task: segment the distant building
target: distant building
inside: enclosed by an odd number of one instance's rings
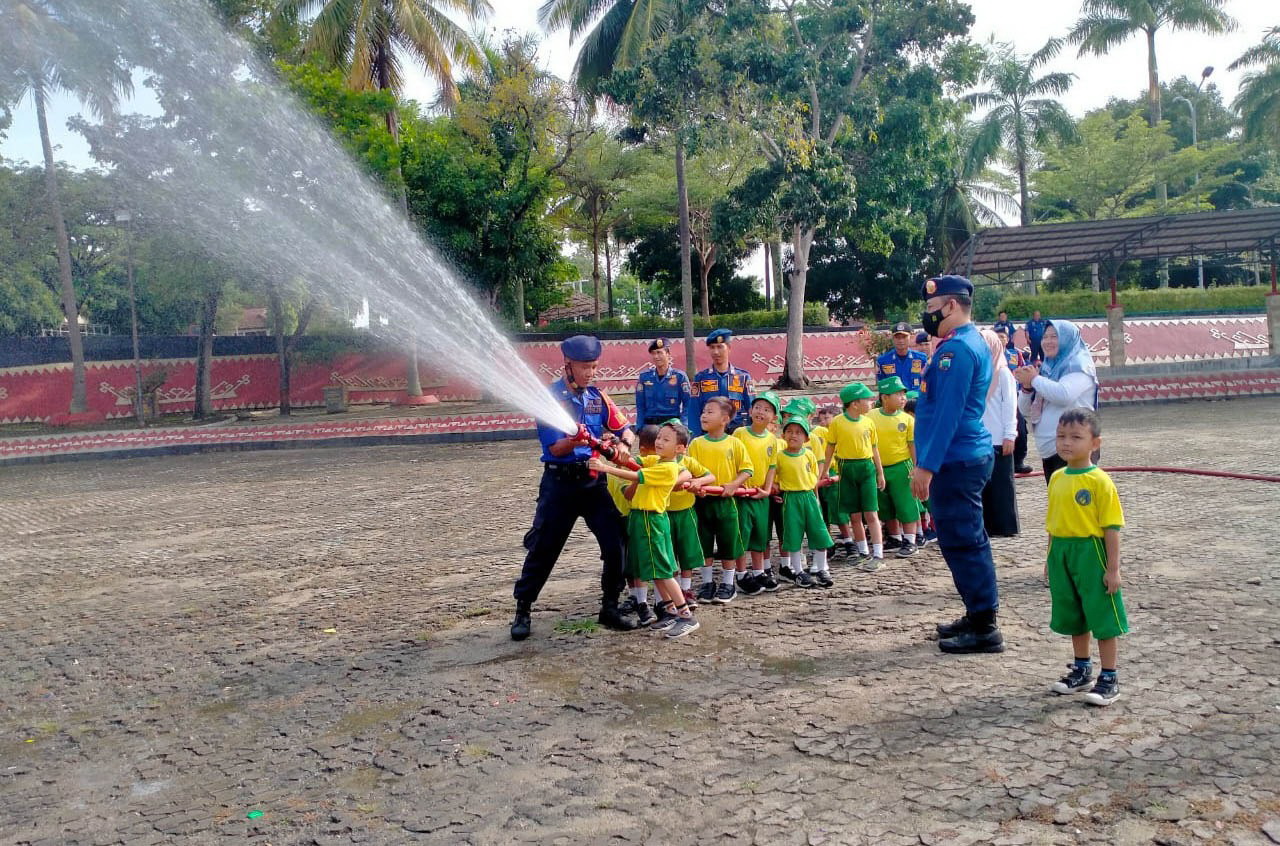
[[[568,305],[549,308],[538,315],[537,322],[539,326],[546,326],[552,322],[559,321],[572,321],[577,322],[595,317],[595,300],[593,296],[575,292],[571,295]]]

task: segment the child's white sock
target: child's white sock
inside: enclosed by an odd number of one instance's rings
[[[804,571],[805,567],[805,562],[803,550],[798,550],[793,552],[789,553],[790,567],[794,573],[800,573]]]
[[[813,562],[814,572],[829,572],[828,563],[828,551],[824,549],[822,550],[815,550],[813,553]]]
[[[856,542],[858,551],[862,554],[869,554],[868,542],[864,539]]]
[[[715,583],[714,566],[703,566],[701,569],[701,582],[703,585]]]
[[[883,558],[883,543],[872,544],[871,553],[874,558]]]
[[[632,588],[631,592],[637,603],[643,604],[647,604],[648,600],[648,585],[643,585],[643,586]]]
[[[691,589],[692,579],[691,577],[679,577],[679,583],[682,590],[687,591]]]
[[[736,581],[736,570],[732,569],[723,569],[721,577],[721,583],[728,585],[734,585]]]
[[[891,534],[890,537],[900,542],[904,539],[902,534]]]

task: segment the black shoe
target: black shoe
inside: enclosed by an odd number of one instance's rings
[[[640,627],[648,626],[656,620],[657,616],[647,603],[636,602],[633,609]]]
[[[737,593],[736,587],[734,583],[722,583],[717,587],[713,602],[716,604],[727,604],[733,600]]]
[[[900,546],[896,554],[896,557],[901,558],[907,558],[913,556],[917,551],[917,547],[911,541],[904,541]]]
[[[887,550],[901,547],[904,541],[890,536],[884,537],[883,545],[883,549]]]
[[[795,580],[795,585],[800,588],[812,588],[816,586],[810,575],[802,571],[803,572],[798,573]]]
[[[752,571],[748,571],[738,582],[737,587],[738,591],[744,595],[749,596],[754,596],[764,592],[764,587],[759,577]]]
[[[784,564],[779,569],[779,577],[789,582],[794,583],[796,582],[796,574],[789,565]]]
[[[965,615],[949,623],[941,623],[936,626],[937,633],[940,640],[954,637],[962,633],[973,630],[973,624],[969,617]]]
[[[832,587],[834,583],[827,571],[821,571],[816,573],[811,573],[810,577],[816,586],[822,588],[828,588]]]
[[[918,533],[915,542],[918,549],[923,549],[933,542],[923,533]]]
[[[598,622],[607,628],[619,631],[632,631],[638,628],[640,624],[635,614],[622,608],[615,602],[605,602],[601,607],[598,618]]]
[[[972,629],[960,633],[950,638],[939,640],[939,647],[941,651],[951,654],[1001,653],[1005,649],[1002,635],[997,627],[993,626],[980,629]]]
[[[717,585],[715,581],[711,580],[701,584],[697,593],[696,597],[699,603],[710,603],[714,600],[717,590]]]
[[[1029,474],[1033,472],[1033,468],[1025,464],[1015,466],[1014,470],[1015,474],[1022,475]]]
[[[1092,665],[1069,664],[1070,672],[1050,687],[1051,692],[1058,694],[1072,694],[1080,692],[1092,686],[1093,678]]]
[[[779,587],[779,582],[775,579],[771,570],[765,570],[759,579],[759,583],[765,592],[773,593],[778,591]]]
[[[515,616],[510,628],[510,635],[512,640],[521,641],[528,638],[531,633],[531,605],[527,603],[518,602]]]
[[[1120,692],[1117,676],[1113,673],[1108,675],[1100,675],[1097,681],[1089,692],[1085,694],[1085,701],[1092,705],[1103,706],[1109,705],[1119,698]]]

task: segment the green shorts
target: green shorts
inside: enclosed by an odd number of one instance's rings
[[[1104,581],[1106,554],[1103,539],[1094,537],[1078,538],[1051,537],[1047,561],[1052,606],[1050,628],[1058,634],[1074,636],[1089,633],[1099,640],[1109,639],[1129,632],[1121,591],[1107,595]]]
[[[760,552],[767,551],[769,540],[769,499],[739,498],[737,502],[740,533],[746,550]]]
[[[783,523],[782,551],[787,552],[796,552],[801,550],[804,539],[808,538],[810,550],[821,550],[830,548],[833,544],[818,498],[814,491],[784,491],[782,495]]]
[[[675,561],[679,569],[685,571],[694,570],[702,566],[704,560],[695,509],[691,506],[684,509],[666,512],[670,524]]]
[[[783,539],[784,524],[782,506],[780,499],[777,495],[771,495],[768,500],[769,506],[769,535],[776,535],[779,544],[781,544]]]
[[[879,494],[879,516],[882,521],[897,520],[909,524],[917,521],[920,516],[920,507],[911,490],[910,479],[913,466],[910,459],[883,467],[886,483],[885,490]]]
[[[667,514],[633,509],[628,517],[628,552],[627,556],[628,576],[645,581],[673,578],[676,573],[675,556],[672,546],[671,529]]]
[[[704,559],[718,558],[722,560],[737,560],[745,551],[741,535],[736,500],[731,497],[707,496],[698,500],[695,505],[702,551]]]
[[[839,504],[839,484],[832,484],[818,489],[818,497],[823,510],[823,515],[828,525],[839,525],[842,521],[838,520]]]
[[[879,500],[874,461],[870,459],[846,459],[841,461],[839,488],[839,503],[836,515],[840,525],[850,522],[851,515],[869,512],[879,512]]]

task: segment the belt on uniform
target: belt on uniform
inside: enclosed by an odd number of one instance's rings
[[[591,472],[586,462],[574,462],[568,463],[544,462],[544,471],[560,478],[575,480],[585,480],[589,477]]]

